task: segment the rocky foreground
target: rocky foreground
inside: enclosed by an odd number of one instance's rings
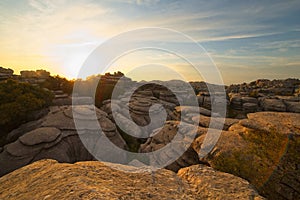
[[[220,103],[218,95],[212,96],[208,95],[206,90],[199,93],[196,106],[185,100],[183,105],[179,105],[180,98],[189,100],[193,98],[183,89],[186,82],[170,82],[181,95],[178,99],[167,89],[157,85],[147,85],[136,92],[129,98],[125,95],[113,100],[104,101],[101,108],[97,108],[93,105],[55,106],[50,107],[48,114],[37,120],[24,124],[7,135],[4,146],[0,148],[0,182],[0,199],[71,199],[186,199],[262,199],[257,193],[269,199],[300,199],[300,117],[299,80],[291,80],[272,82],[263,80],[252,83],[227,87],[228,95],[225,99],[228,112],[224,124],[218,113],[211,112],[210,107]],[[102,162],[129,164],[131,159],[121,152],[116,159],[116,153],[107,148],[107,138],[116,146],[127,151],[145,153],[154,152],[163,148],[173,140],[176,134],[182,141],[192,141],[184,155],[178,155],[177,143],[169,152],[162,152],[159,157],[168,159],[175,155],[179,158],[154,174],[148,172],[138,173],[128,173],[114,170],[108,166],[116,165],[98,162],[94,155],[100,155]],[[222,134],[209,153],[203,157],[199,154],[212,121],[221,126],[215,126]],[[91,142],[93,156],[82,143],[81,138],[85,138]],[[160,119],[152,116],[166,112],[166,121],[161,125]],[[140,137],[145,130],[151,134],[145,139],[131,137],[128,132]],[[125,168],[140,172],[146,169],[117,165],[121,168]],[[76,127],[74,120],[84,121],[84,126]],[[96,123],[102,127],[101,131],[92,124]],[[124,125],[121,130],[116,121]],[[100,152],[97,146],[103,147]],[[42,159],[52,159],[57,161],[44,160]],[[184,125],[184,130],[178,127]],[[196,135],[192,139],[189,135]]]
[[[0,192],[0,199],[93,199],[192,199],[229,199],[242,199],[246,200],[251,199],[265,199],[258,194],[247,181],[229,174],[216,171],[209,167],[201,165],[197,165],[180,170],[177,174],[171,171],[162,169],[152,174],[147,172],[147,168],[138,168],[94,161],[86,162],[80,162],[73,164],[60,164],[53,160],[42,160],[22,168],[0,178],[1,191]],[[117,170],[109,167],[113,165],[120,169],[132,170],[132,173]]]
[[[201,163],[212,167],[217,170],[233,174],[229,179],[236,179],[242,181],[238,176],[247,180],[262,194],[271,199],[296,199],[300,197],[300,165],[300,159],[299,155],[300,149],[300,114],[296,113],[261,112],[248,114],[248,118],[240,120],[236,119],[226,119],[221,136],[212,151],[206,156],[202,158],[198,157],[199,150],[207,133],[209,123],[212,118],[207,116],[211,112],[201,109],[200,119],[191,114],[184,118],[185,127],[192,126],[198,118],[198,126],[194,141],[189,149],[173,163],[166,167],[179,175],[192,185],[192,188],[208,198],[210,195],[223,199],[229,195],[238,195],[243,191],[240,186],[227,192],[227,189],[239,184],[226,181],[216,175],[221,173],[197,164]],[[122,137],[116,126],[109,118],[109,114],[90,106],[75,106],[73,112],[78,113],[71,116],[71,106],[64,106],[60,107],[52,107],[48,115],[37,121],[29,123],[10,133],[9,137],[18,139],[3,148],[0,153],[1,175],[9,174],[1,178],[0,198],[16,199],[13,195],[20,195],[29,191],[31,195],[53,195],[47,188],[55,191],[60,188],[69,187],[73,188],[74,195],[94,195],[100,198],[103,191],[98,194],[97,190],[93,191],[94,186],[89,186],[99,179],[92,180],[92,177],[108,180],[110,184],[119,185],[114,178],[115,173],[103,173],[103,169],[108,170],[108,168],[88,167],[95,165],[104,165],[98,162],[85,163],[70,165],[47,161],[40,162],[30,165],[28,164],[44,159],[54,159],[62,163],[74,163],[80,161],[90,161],[96,159],[82,145],[79,134],[93,136],[99,134],[104,134],[98,139],[100,145],[106,145],[100,141],[105,134],[113,143],[121,148],[128,149],[127,143]],[[140,145],[139,152],[152,152],[163,147],[171,141],[175,134],[180,134],[183,140],[189,135],[189,131],[196,131],[192,129],[186,129],[187,132],[177,132],[179,123],[174,119],[166,122],[159,133],[155,133],[144,143]],[[101,125],[104,133],[100,133],[91,126],[77,132],[74,122],[74,117],[88,120],[97,120]],[[160,194],[165,197],[172,191],[169,187],[171,183],[168,179],[169,175],[163,178],[165,182],[154,194]],[[103,151],[98,153],[105,156],[107,162],[123,162],[125,165],[128,160],[124,155],[124,161],[114,160],[114,152]],[[132,180],[147,181],[142,179],[143,175],[136,175],[123,174],[128,180],[121,178],[120,182],[130,185]],[[194,193],[176,193],[171,192],[174,198],[179,199],[185,195],[195,198]],[[192,114],[195,107],[176,107],[174,116],[179,115],[178,110],[188,109]],[[118,193],[111,192],[121,190],[108,188],[106,194],[118,199]],[[87,188],[82,191],[78,185],[82,180]],[[125,191],[140,191],[133,186]],[[96,112],[96,119],[90,118],[90,115],[94,113],[94,108]],[[164,153],[161,157],[172,156],[172,154]],[[208,190],[204,189],[210,186],[218,189]],[[147,196],[147,192],[141,192],[136,194]],[[59,192],[54,195],[72,195]],[[69,181],[73,179],[76,183],[75,185]],[[43,181],[50,181],[44,186]],[[248,193],[242,197],[248,198]],[[164,169],[161,173],[168,173]],[[219,180],[218,184],[213,182]],[[13,183],[14,187],[8,185]],[[86,196],[87,199],[93,196]],[[68,181],[62,182],[66,178]],[[165,195],[160,191],[165,191]],[[177,152],[176,148],[172,151]],[[51,185],[52,182],[57,184]]]

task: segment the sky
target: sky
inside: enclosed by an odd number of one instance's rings
[[[204,52],[199,52],[188,42],[167,34],[150,34],[151,40],[163,43],[166,50],[176,48],[183,52],[182,57],[170,51],[160,51],[156,49],[137,50],[125,55],[118,55],[119,59],[112,61],[109,71],[120,71],[130,74],[134,80],[166,79],[174,79],[173,73],[168,72],[173,69],[187,80],[196,81],[202,78],[206,80],[203,74],[199,74],[188,61],[203,66],[202,71],[209,70],[213,63],[219,72],[221,77],[225,84],[248,82],[262,78],[274,79],[295,78],[300,78],[300,1],[226,1],[203,1],[199,0],[191,1],[183,0],[179,1],[159,0],[59,0],[0,0],[0,66],[13,69],[17,75],[20,70],[27,70],[46,69],[52,73],[71,78],[80,77],[79,73],[87,59],[98,47],[111,40],[120,34],[147,27],[157,27],[177,31],[193,39],[196,43],[204,48]],[[125,43],[110,47],[107,51],[112,54]],[[132,37],[139,43],[145,38],[133,34]],[[152,46],[151,42],[144,40],[144,45]],[[134,67],[140,67],[135,74]],[[106,55],[100,53],[99,59]],[[164,66],[168,66],[168,70],[164,70]]]

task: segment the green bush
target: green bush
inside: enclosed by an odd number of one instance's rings
[[[8,132],[17,127],[23,123],[29,120],[33,112],[49,106],[51,103],[54,95],[50,92],[37,86],[32,85],[27,83],[22,83],[12,80],[8,80],[4,82],[0,82],[0,139],[5,137]]]
[[[63,77],[57,76],[53,77],[51,76],[43,82],[39,84],[41,87],[46,88],[53,91],[58,90],[62,90],[64,93],[71,94],[73,90],[74,82],[74,81],[67,80],[66,78],[61,78]]]

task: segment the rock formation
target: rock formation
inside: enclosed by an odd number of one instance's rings
[[[94,102],[92,98],[73,100],[74,106],[53,106],[47,115],[38,120],[27,123],[12,131],[7,138],[8,145],[0,148],[0,176],[39,160],[46,159],[54,159],[59,162],[74,163],[78,161],[96,160],[81,142],[82,138],[87,142],[93,154],[105,159],[101,161],[128,163],[126,156],[120,155],[124,160],[115,160],[110,151],[105,149],[104,134],[115,146],[135,152],[153,152],[163,148],[177,137],[175,142],[167,152],[160,152],[156,161],[159,162],[159,157],[167,159],[175,155],[179,158],[165,167],[179,174],[183,181],[174,173],[161,170],[157,173],[162,181],[148,190],[142,187],[150,184],[150,175],[127,175],[113,171],[99,162],[78,163],[73,165],[65,164],[59,164],[53,161],[41,161],[16,171],[0,179],[0,183],[6,185],[11,179],[20,180],[15,178],[23,173],[35,177],[35,172],[41,173],[52,172],[52,168],[59,171],[63,168],[70,169],[59,173],[60,178],[68,178],[73,172],[83,180],[92,185],[85,185],[83,191],[75,189],[82,186],[74,179],[75,186],[66,193],[46,193],[38,190],[39,184],[47,184],[38,182],[32,190],[28,189],[30,195],[37,192],[37,198],[101,198],[105,195],[115,198],[122,196],[126,199],[135,198],[233,199],[237,198],[251,199],[260,198],[247,182],[235,176],[244,178],[257,188],[260,193],[271,199],[300,199],[300,165],[299,149],[300,145],[300,98],[299,94],[300,81],[296,79],[285,80],[260,80],[246,84],[233,85],[226,88],[227,94],[226,99],[219,98],[218,88],[222,86],[207,85],[203,82],[192,82],[193,90],[199,93],[196,100],[200,106],[191,104],[192,95],[184,90],[186,82],[178,81],[165,82],[163,86],[151,83],[142,86],[132,94],[128,91],[116,98],[103,101],[101,110],[89,105]],[[222,133],[214,148],[204,157],[199,158],[199,153],[212,121]],[[225,102],[228,108],[227,118],[223,121],[219,114],[211,111],[211,105],[219,105]],[[11,189],[13,196],[0,192],[0,198],[16,198],[21,194]],[[133,178],[134,182],[129,186],[109,175],[114,174],[122,180]],[[54,191],[67,186],[67,182],[54,182]],[[114,188],[106,182],[110,177],[117,186],[119,182],[125,189]],[[106,75],[105,81],[115,84],[120,77],[116,78]],[[124,81],[137,86],[144,83],[135,83],[127,79]],[[145,139],[139,139],[144,132],[150,133]],[[165,116],[166,122],[161,123],[160,118],[154,116]],[[102,132],[95,126],[94,122],[101,124]],[[182,145],[188,150],[180,156]],[[208,87],[213,88],[214,95],[209,94]],[[75,124],[74,120],[82,120],[83,124]],[[80,170],[86,170],[84,176],[78,174]],[[126,190],[136,191],[132,197]],[[101,152],[96,148],[97,144],[103,147]],[[178,97],[167,88],[176,90]],[[214,170],[226,172],[234,175],[222,173]],[[178,104],[185,98],[184,104]],[[100,179],[92,179],[90,175]],[[40,164],[46,164],[44,169]],[[50,175],[55,180],[56,175]],[[94,184],[103,186],[98,188]],[[182,185],[180,190],[177,185]]]
[[[0,68],[0,80],[5,80],[12,77],[14,72],[12,69],[8,69],[1,67]]]
[[[258,195],[254,188],[247,181],[229,174],[217,171],[210,167],[203,165],[193,165],[193,166],[181,169],[178,173],[178,176],[187,181],[196,192],[198,197],[201,196],[202,199],[245,199],[245,197],[249,199],[259,200],[264,198]],[[223,184],[226,183],[226,186]]]
[[[42,160],[15,171],[1,178],[0,179],[1,188],[0,199],[101,199],[200,199],[220,199],[224,200],[239,199],[253,199],[257,200],[264,199],[250,186],[248,182],[232,175],[215,171],[207,166],[194,166],[190,168],[182,169],[179,173],[179,177],[174,173],[170,171],[162,169],[151,174],[146,168],[139,168],[108,163],[95,162],[81,162],[73,164],[60,164],[53,160]],[[117,170],[112,168],[131,170],[131,173]]]
[[[92,106],[81,105],[72,107],[73,106],[51,107],[49,114],[37,121],[31,122],[24,125],[18,129],[11,132],[8,136],[8,140],[16,139],[15,141],[5,146],[0,154],[0,175],[6,174],[16,169],[31,163],[35,161],[47,158],[54,159],[60,162],[64,162],[73,163],[78,161],[93,160],[95,159],[86,149],[81,140],[83,138],[91,143],[87,145],[94,145],[94,151],[97,151],[97,145],[101,145],[101,149],[105,148],[105,144],[103,142],[104,133],[109,140],[115,145],[126,150],[127,146],[125,142],[118,132],[115,125],[107,117],[106,113]],[[119,160],[115,161],[113,157],[111,157],[109,152],[92,152],[107,161],[114,162],[123,162]],[[80,119],[84,124],[76,128],[73,117]],[[94,120],[101,125],[102,131],[100,131],[93,124]],[[96,118],[94,118],[94,110],[96,113]]]
[[[248,180],[258,189],[260,193],[271,199],[300,199],[300,185],[299,181],[300,173],[299,169],[300,158],[297,152],[300,152],[300,114],[290,113],[267,112],[249,113],[247,119],[241,120],[230,127],[228,131],[223,131],[219,140],[211,152],[204,158],[201,161],[208,164],[214,168],[223,171],[239,176]],[[195,140],[192,146],[195,151],[198,152],[205,137],[205,133]]]
[[[221,136],[212,151],[205,157],[200,160],[195,159],[200,150],[202,144],[207,132],[211,118],[200,115],[200,118],[193,118],[196,120],[186,120],[186,123],[190,123],[194,125],[199,121],[199,127],[197,131],[196,137],[191,147],[180,158],[166,168],[176,171],[183,167],[199,163],[205,163],[216,169],[236,175],[246,179],[256,186],[261,193],[272,199],[295,199],[299,198],[300,193],[298,188],[300,188],[299,180],[300,174],[299,168],[300,158],[296,152],[299,152],[300,142],[300,114],[279,112],[258,112],[248,114],[248,118],[242,120],[230,119],[226,119],[224,127]],[[145,144],[141,145],[140,151],[145,152],[150,152],[163,147],[171,141],[177,133],[179,123],[175,121],[171,121],[166,123],[163,129],[159,133],[153,132],[153,137],[149,138]],[[182,141],[189,139],[185,137],[190,134],[184,133]]]
[[[235,85],[231,85],[227,87],[227,92],[229,96],[230,104],[230,108],[234,110],[244,111],[244,113],[248,113],[260,111],[265,111],[288,112],[294,112],[299,113],[300,107],[300,100],[299,96],[300,80],[298,79],[275,80],[271,81],[270,80],[262,79],[246,84],[246,83]]]

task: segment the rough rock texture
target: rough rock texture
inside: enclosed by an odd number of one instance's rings
[[[261,103],[264,111],[273,111],[284,112],[286,111],[286,107],[282,100],[278,99],[263,99]]]
[[[53,160],[42,160],[15,171],[1,178],[0,179],[1,190],[0,191],[0,199],[99,199],[198,199],[263,199],[250,187],[248,182],[237,177],[227,174],[215,171],[208,167],[202,166],[195,166],[181,170],[179,173],[180,178],[174,173],[164,169],[151,173],[145,168],[139,168],[108,163],[95,162],[81,162],[73,164],[60,164]],[[128,172],[120,171],[125,169]]]
[[[182,129],[178,130],[179,123],[175,121],[168,121],[161,130],[153,131],[153,137],[148,138],[147,142],[144,144],[142,144],[139,151],[142,152],[152,152],[162,148],[173,140],[175,135],[177,134],[178,139],[180,143],[177,144],[176,142],[171,146],[175,148],[171,148],[172,152],[163,152],[158,156],[164,158],[169,156],[170,157],[178,155],[177,151],[180,149],[185,148],[185,141],[187,144],[191,144],[193,140],[190,135],[194,134],[198,135],[206,132],[204,130],[195,128],[195,126],[184,123],[182,123]],[[200,163],[199,160],[198,155],[192,148],[188,147],[186,152],[182,155],[174,162],[166,167],[166,168],[176,172],[181,168]]]
[[[285,102],[287,109],[288,112],[293,112],[300,113],[300,101],[298,102],[293,102],[285,101]]]
[[[106,113],[92,106],[82,105],[80,106],[74,106],[72,111],[72,106],[52,107],[51,106],[49,114],[37,121],[28,123],[25,127],[24,130],[18,129],[7,136],[11,139],[10,140],[18,135],[19,137],[11,143],[5,146],[0,153],[0,176],[38,160],[49,158],[62,162],[73,163],[79,161],[94,160],[94,158],[83,144],[81,139],[85,140],[87,145],[93,150],[93,154],[105,161],[116,162],[125,162],[126,157],[124,157],[124,161],[111,156],[111,153],[116,153],[107,147],[109,141],[122,149],[127,149],[127,145],[118,132],[114,123],[109,120]],[[82,125],[79,127],[75,127],[74,118],[78,120],[77,124]],[[102,132],[98,130],[98,126],[94,124],[101,124]]]
[[[128,127],[133,127],[131,123],[135,123],[139,126],[145,126],[149,125],[147,128],[148,133],[162,125],[153,121],[151,122],[149,114],[154,116],[152,120],[154,120],[156,115],[164,111],[164,107],[166,110],[168,119],[171,119],[173,115],[172,113],[174,108],[176,105],[172,103],[161,100],[151,95],[146,97],[144,91],[142,92],[138,92],[133,95],[131,99],[125,98],[120,98],[120,100],[107,101],[103,102],[102,108],[108,115],[111,120],[115,120],[112,114],[112,105],[115,110],[114,111],[115,119],[122,120],[122,124],[127,125],[128,123]],[[152,106],[155,105],[159,105],[159,104],[163,106]],[[137,130],[135,131],[141,132],[141,130]]]
[[[300,197],[300,181],[300,157],[298,153],[300,150],[300,114],[295,113],[273,112],[248,113],[247,119],[238,120],[234,119],[226,119],[225,124],[229,127],[223,131],[217,143],[209,154],[199,161],[196,157],[206,136],[207,128],[211,118],[200,115],[199,126],[197,129],[196,138],[187,152],[172,164],[166,167],[174,172],[183,167],[199,163],[205,163],[216,169],[236,175],[250,181],[263,194],[271,199],[296,199]],[[164,128],[159,131],[154,131],[145,144],[141,145],[140,151],[145,152],[150,152],[161,148],[172,141],[178,131],[179,121],[170,121],[165,124]],[[187,130],[185,134],[179,133],[184,141],[190,141]],[[189,126],[194,126],[199,118],[194,117],[194,121]]]
[[[300,80],[298,79],[275,80],[260,79],[250,83],[246,83],[234,85],[230,85],[227,89],[228,94],[229,93],[243,93],[250,94],[254,96],[256,95],[254,94],[272,95],[276,95],[280,94],[283,95],[288,96],[296,94],[298,88],[300,84]]]
[[[201,115],[199,116],[194,116],[192,119],[192,121],[196,124],[200,124],[198,125],[205,128],[209,128],[212,119],[214,120],[213,123],[223,124],[223,130],[228,130],[230,126],[231,126],[236,123],[240,121],[237,119],[226,118],[222,120],[221,118],[214,118],[208,117]]]
[[[262,79],[250,83],[246,83],[235,85],[231,85],[227,87],[226,92],[228,93],[230,104],[230,109],[237,111],[243,111],[244,113],[248,113],[260,111],[266,111],[289,112],[293,112],[300,113],[300,100],[299,96],[300,86],[300,79],[273,80],[273,81]]]
[[[181,169],[178,173],[178,176],[185,180],[187,180],[189,184],[193,187],[198,195],[202,196],[203,199],[216,199],[223,200],[242,199],[249,200],[247,199],[259,200],[263,199],[247,181],[230,174],[225,173],[217,171],[212,168],[208,167],[204,165],[193,165],[193,166]],[[226,185],[223,184],[226,183]]]
[[[227,172],[246,179],[256,187],[260,193],[271,199],[300,199],[300,167],[299,169],[300,158],[299,154],[300,148],[300,114],[292,113],[262,112],[248,114],[248,119],[241,120],[237,123],[231,126],[228,131],[223,131],[217,143],[209,154],[200,161],[206,162],[215,169]],[[206,135],[202,134],[194,142],[192,146],[194,150],[198,152]]]
[[[299,135],[300,131],[300,119],[299,121],[300,114],[292,113],[287,113],[267,112],[259,112],[255,113],[251,113],[247,115],[249,119],[241,120],[240,121],[238,125],[251,129],[264,131],[268,132],[275,131],[279,132],[283,134],[294,134]],[[232,130],[234,131],[235,129],[233,126]]]

